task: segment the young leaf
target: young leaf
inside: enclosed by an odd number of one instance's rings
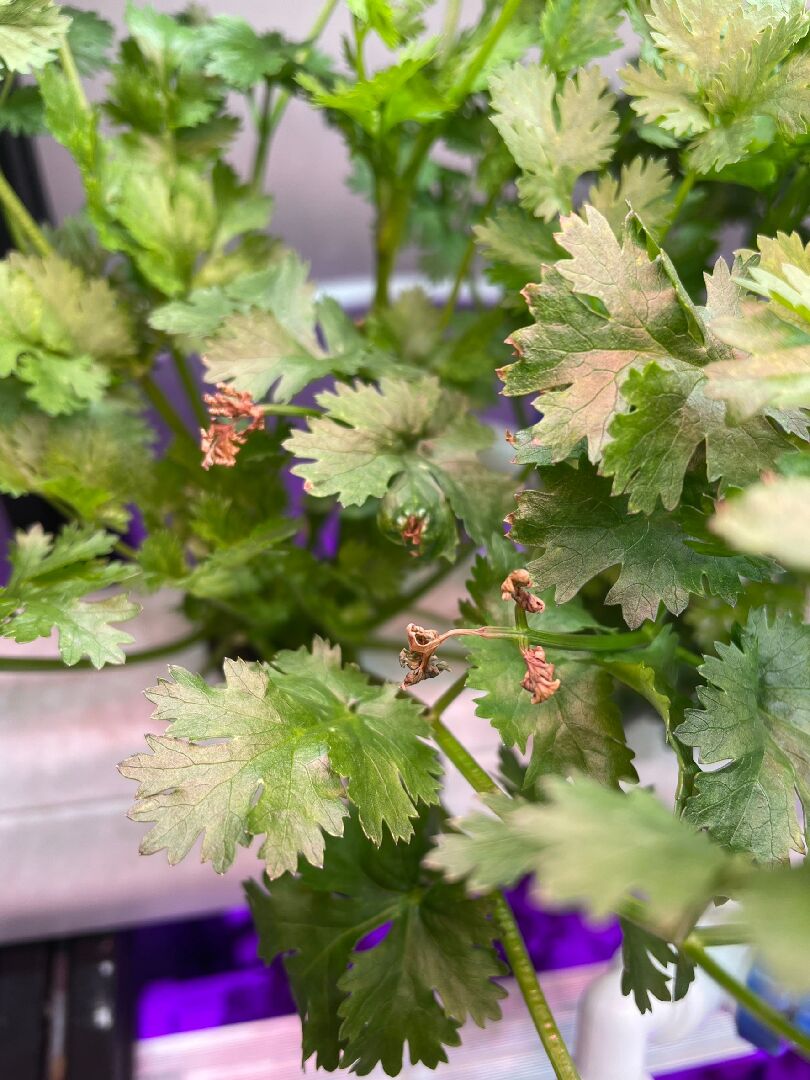
[[[379,390],[371,386],[341,387],[334,393],[324,392],[316,398],[326,415],[309,420],[309,431],[295,431],[283,445],[295,456],[306,460],[294,466],[291,472],[304,478],[309,493],[318,496],[336,495],[343,506],[361,505],[370,497],[382,498],[394,476],[412,470],[427,470],[446,495],[473,538],[490,536],[504,497],[502,477],[482,467],[476,454],[491,444],[491,433],[465,411],[462,397],[442,390],[438,380],[430,375],[414,382],[382,377]]]
[[[706,397],[706,377],[700,370],[683,366],[665,369],[652,362],[641,372],[631,369],[623,385],[623,397],[634,411],[616,416],[610,428],[611,441],[604,450],[603,472],[614,477],[614,493],[629,493],[629,510],[653,513],[660,496],[664,508],[672,509],[679,504],[685,473],[697,448],[705,442],[707,479],[711,482],[720,481],[720,494],[730,487],[743,487],[755,481],[780,454],[791,450],[791,442],[762,417],[755,417],[736,425],[727,423],[725,404]]]
[[[490,81],[493,121],[523,175],[517,180],[521,203],[536,216],[551,220],[557,213],[570,211],[575,183],[581,175],[600,168],[610,159],[617,134],[618,118],[613,109],[614,98],[607,90],[608,84],[596,68],[581,71],[558,91],[554,72],[540,65],[526,67],[517,64],[494,75]]]
[[[112,24],[94,12],[82,10],[68,5],[62,7],[62,11],[70,16],[70,25],[68,33],[68,43],[79,73],[86,76],[93,76],[107,66],[109,52],[115,33]]]
[[[742,895],[744,918],[753,940],[768,967],[784,987],[801,994],[810,991],[810,870],[806,864],[794,869],[779,868],[750,875],[743,888]]]
[[[545,4],[540,21],[542,58],[545,65],[559,76],[564,76],[575,69],[583,67],[591,60],[611,54],[620,44],[616,35],[621,23],[624,3],[620,0],[550,0]]]
[[[51,416],[72,412],[100,399],[109,379],[107,366],[127,359],[135,351],[129,321],[108,283],[100,279],[89,279],[76,267],[55,253],[44,257],[12,254],[0,267],[0,378],[14,373],[25,385],[28,397]]]
[[[81,599],[86,595],[137,575],[137,567],[103,560],[113,549],[115,536],[85,527],[67,525],[55,539],[35,525],[27,533],[19,532],[10,555],[12,571],[8,586],[0,591],[0,633],[22,643],[48,636],[54,628],[59,636],[59,652],[64,663],[70,667],[86,656],[96,669],[106,664],[123,664],[125,657],[120,645],[132,643],[133,637],[111,625],[132,618],[141,609],[122,594],[90,602]]]
[[[715,354],[694,335],[698,317],[683,295],[682,286],[673,284],[671,266],[661,252],[651,258],[627,229],[620,243],[604,216],[589,206],[584,219],[575,214],[563,220],[557,241],[572,257],[545,268],[542,285],[530,285],[524,290],[535,325],[514,332],[508,341],[517,351],[518,361],[499,372],[509,396],[544,391],[536,406],[544,413],[534,435],[539,445],[551,451],[553,460],[563,460],[583,438],[587,439],[590,459],[598,461],[607,442],[610,423],[617,414],[628,410],[622,387],[631,369],[640,370],[654,359],[668,368],[676,361],[691,365],[702,365]],[[605,306],[599,311],[584,298],[593,298]]]
[[[790,850],[805,851],[803,832],[796,815],[796,796],[808,807],[810,796],[810,628],[795,623],[788,616],[778,616],[769,621],[765,609],[752,610],[741,636],[740,646],[716,644],[717,657],[707,657],[701,671],[708,685],[697,689],[703,710],[690,710],[676,734],[682,743],[697,747],[702,763],[729,762],[717,771],[702,773],[696,782],[696,791],[686,804],[689,818],[731,849],[748,852],[761,862],[786,861]]]
[[[70,25],[70,18],[49,0],[4,0],[0,5],[0,59],[9,73],[29,74],[32,70],[40,68],[53,59],[64,39]]]
[[[461,823],[462,834],[443,834],[429,864],[443,869],[452,879],[469,876],[474,888],[485,882],[508,882],[525,869],[535,870],[543,897],[557,905],[579,904],[597,919],[618,911],[629,898],[643,895],[649,927],[668,940],[678,940],[690,927],[715,893],[722,888],[730,867],[730,857],[706,837],[675,817],[648,791],[636,788],[626,794],[603,787],[595,781],[581,777],[572,784],[561,778],[548,778],[543,789],[548,800],[541,804],[517,804],[503,812],[502,820],[489,820],[485,829],[480,815]]]
[[[328,837],[322,870],[302,865],[299,878],[287,876],[272,884],[269,893],[254,883],[247,883],[248,900],[259,932],[261,956],[268,962],[282,953],[302,1020],[304,1061],[315,1053],[318,1068],[352,1068],[363,1076],[380,1062],[388,1075],[400,1072],[407,1044],[412,1062],[433,1068],[446,1058],[444,1047],[458,1045],[460,1024],[469,1016],[480,1026],[499,1017],[503,989],[493,980],[502,970],[492,946],[493,928],[488,919],[486,901],[469,899],[458,886],[446,884],[419,865],[439,821],[436,814],[421,814],[415,836],[408,846],[385,839],[378,850],[363,835],[353,815],[340,841]],[[376,929],[377,943],[360,944]]]
[[[538,588],[556,587],[556,602],[563,605],[592,578],[613,566],[622,566],[618,577],[605,598],[605,604],[620,604],[627,625],[637,628],[645,619],[654,620],[661,602],[675,615],[685,610],[690,594],[724,596],[731,603],[742,590],[741,578],[758,580],[767,575],[767,568],[751,559],[698,549],[691,530],[699,519],[693,514],[686,525],[676,515],[658,510],[649,517],[628,514],[626,498],[611,498],[609,484],[584,467],[559,466],[544,470],[544,491],[527,491],[518,496],[518,508],[512,516],[511,538],[519,543],[543,548],[541,557],[528,565]]]
[[[636,212],[649,228],[654,231],[666,223],[670,215],[670,207],[667,197],[670,193],[672,184],[671,177],[664,163],[656,159],[636,157],[621,167],[618,179],[605,172],[591,188],[587,200],[610,224],[617,236],[621,236],[629,208]]]
[[[377,845],[382,841],[384,823],[395,839],[409,839],[418,801],[436,802],[438,766],[435,754],[421,739],[428,731],[414,702],[397,697],[394,686],[373,687],[355,666],[341,667],[340,651],[316,639],[312,652],[280,653],[271,669],[236,661],[225,661],[225,687],[211,688],[200,676],[172,667],[172,682],[161,682],[146,694],[157,706],[153,719],[170,721],[165,735],[147,737],[152,754],[138,754],[121,764],[122,774],[139,782],[138,800],[130,814],[136,820],[156,822],[141,844],[144,854],[167,848],[170,862],[180,862],[203,831],[202,857],[221,873],[233,862],[237,844],[248,846],[255,835],[266,836],[259,853],[269,878],[295,869],[299,854],[317,866],[323,861],[324,833],[340,836],[347,811],[341,779],[348,781],[348,795],[358,808],[362,828]]]
[[[733,548],[754,555],[773,557],[787,568],[803,571],[810,571],[810,478],[798,476],[772,478],[762,483],[754,484],[732,499],[719,503],[709,527]]]
[[[44,116],[42,99],[38,87],[31,85],[15,87],[0,106],[0,130],[7,131],[14,136],[31,136],[41,134],[44,127]]]
[[[229,85],[244,92],[249,90],[256,84],[279,73],[287,63],[293,59],[296,47],[289,43],[278,33],[258,34],[244,19],[232,16],[221,15],[213,19],[203,32],[209,56],[205,69],[207,74],[220,77]]]

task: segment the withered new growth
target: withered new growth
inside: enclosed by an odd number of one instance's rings
[[[528,613],[542,613],[545,609],[545,604],[541,598],[536,596],[529,591],[531,580],[529,572],[525,569],[516,569],[510,573],[501,585],[501,599],[506,602],[512,601]]]
[[[203,453],[202,467],[207,471],[214,465],[234,467],[239,450],[245,443],[250,432],[261,429],[264,425],[264,412],[261,407],[255,404],[249,391],[241,391],[222,383],[218,383],[216,394],[205,394],[203,398],[213,422],[205,429],[201,429],[201,449]],[[246,425],[239,422],[248,420]]]

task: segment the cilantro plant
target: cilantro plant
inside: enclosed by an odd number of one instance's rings
[[[810,1037],[720,967],[708,945],[746,941],[788,992],[810,992],[810,875],[803,865],[810,787],[810,634],[804,620],[810,555],[810,246],[810,19],[801,0],[485,0],[479,23],[463,28],[453,0],[431,36],[423,0],[347,0],[350,29],[339,60],[323,55],[316,40],[338,3],[330,0],[303,42],[192,8],[175,17],[130,4],[122,43],[100,17],[38,0],[0,5],[0,126],[14,133],[48,132],[71,152],[84,180],[86,207],[58,228],[40,228],[1,176],[0,202],[17,248],[0,266],[0,489],[48,499],[65,521],[55,537],[36,527],[16,536],[0,604],[0,631],[21,643],[56,631],[64,665],[121,664],[137,594],[172,587],[225,678],[173,669],[151,690],[156,734],[120,770],[139,784],[133,818],[153,824],[141,847],[180,861],[197,842],[218,873],[255,840],[264,878],[247,889],[266,959],[283,956],[302,1019],[303,1055],[323,1067],[398,1073],[405,1058],[437,1067],[466,1024],[496,1021],[510,968],[558,1077],[576,1077],[502,888],[531,873],[545,902],[622,920],[625,989],[642,1010],[687,993],[696,965],[807,1056]],[[344,138],[352,163],[351,185],[373,205],[374,291],[367,312],[347,313],[310,283],[306,264],[267,231],[271,205],[262,185],[273,138],[292,95],[319,110]],[[623,722],[640,708],[657,716],[679,777],[671,807],[639,786]],[[466,686],[502,741],[502,775],[489,776],[441,717]],[[414,623],[420,597],[460,565],[469,569],[468,596],[450,630]],[[401,687],[362,672],[356,661],[392,618],[403,624]],[[478,792],[487,809],[451,826],[441,803],[441,754]],[[406,247],[438,289],[396,292],[391,279]],[[227,160],[242,114],[255,127],[255,161],[244,177]],[[489,459],[496,400],[516,466],[498,470]],[[638,55],[611,80],[597,62],[616,51],[623,26]],[[433,677],[449,682],[428,710],[412,688]],[[702,927],[705,911],[733,899],[726,925]],[[89,102],[81,77],[103,74],[104,98]],[[500,304],[480,300],[481,274],[500,290]],[[8,658],[4,669],[59,664]],[[126,662],[157,658],[133,645]]]

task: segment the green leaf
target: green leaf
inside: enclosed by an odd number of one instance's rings
[[[278,33],[258,34],[244,19],[220,14],[203,31],[209,57],[205,70],[207,74],[220,77],[229,85],[246,92],[262,80],[278,74],[293,57],[296,47],[289,43]]]
[[[70,16],[71,21],[68,33],[68,43],[78,70],[82,75],[91,76],[105,68],[108,63],[108,53],[114,38],[114,29],[111,23],[94,12],[86,11],[70,6],[64,6],[61,10]]]
[[[434,751],[421,739],[429,731],[414,702],[399,697],[393,685],[373,686],[355,666],[341,667],[340,650],[315,639],[312,652],[278,653],[273,667],[261,667],[240,661],[225,661],[225,687],[212,688],[200,676],[172,667],[172,677],[146,693],[157,706],[153,719],[170,721],[164,736],[147,736],[152,753],[133,756],[121,765],[122,774],[139,782],[138,800],[130,814],[136,820],[156,822],[141,844],[144,854],[167,848],[170,863],[180,862],[203,832],[202,857],[221,873],[233,862],[237,844],[248,846],[256,834],[266,836],[259,853],[269,878],[295,869],[299,854],[317,866],[323,861],[324,833],[341,835],[346,809],[342,780],[348,781],[348,796],[357,807],[364,831],[377,845],[382,841],[384,823],[395,839],[409,839],[418,801],[437,802],[439,768]]]
[[[17,532],[10,557],[12,571],[8,586],[0,591],[0,633],[23,644],[48,635],[55,629],[58,633],[60,657],[70,667],[86,656],[95,668],[101,668],[105,664],[123,664],[125,657],[120,645],[133,642],[132,636],[111,625],[131,618],[141,610],[123,594],[88,602],[81,597],[131,578],[138,573],[134,566],[104,560],[114,547],[115,536],[77,525],[66,526],[55,539],[36,525],[27,532]]]
[[[653,359],[668,368],[676,362],[700,366],[718,353],[700,340],[700,321],[663,252],[651,257],[627,229],[619,242],[605,217],[589,206],[584,219],[574,214],[564,220],[556,242],[572,256],[544,269],[542,285],[528,285],[524,292],[535,324],[512,334],[509,341],[517,351],[518,361],[500,371],[507,396],[543,391],[536,404],[544,416],[534,431],[535,443],[550,451],[553,460],[562,460],[586,437],[591,460],[598,461],[609,438],[608,431],[614,416],[628,409],[623,386],[631,370],[642,370]]]
[[[610,484],[583,466],[577,470],[565,465],[543,470],[544,491],[527,491],[518,496],[518,508],[512,516],[511,538],[519,543],[542,548],[542,556],[528,566],[538,588],[555,587],[557,604],[564,604],[595,576],[614,566],[621,566],[620,574],[605,597],[605,604],[621,604],[624,620],[632,628],[655,618],[661,602],[676,616],[686,608],[690,594],[720,596],[732,603],[742,590],[741,578],[758,580],[767,575],[767,568],[751,559],[703,550],[703,537],[693,535],[700,518],[694,514],[682,522],[676,514],[657,511],[648,517],[629,514],[626,498],[610,498]]]
[[[690,710],[676,734],[681,742],[697,748],[703,764],[729,762],[717,771],[703,772],[696,781],[696,792],[687,803],[687,816],[732,850],[748,852],[761,862],[786,861],[790,850],[805,851],[803,832],[796,815],[796,796],[807,809],[810,801],[810,628],[795,623],[789,616],[777,616],[769,622],[766,610],[758,609],[750,612],[738,645],[716,644],[717,657],[707,657],[700,671],[708,684],[697,689],[703,710]]]
[[[302,1020],[304,1061],[315,1053],[318,1068],[350,1068],[364,1076],[379,1062],[388,1074],[400,1072],[407,1043],[411,1061],[433,1067],[446,1059],[444,1047],[458,1045],[460,1024],[469,1016],[480,1026],[501,1016],[499,1002],[506,992],[492,979],[503,971],[492,946],[493,931],[485,901],[468,899],[460,887],[447,884],[419,865],[439,822],[438,815],[420,815],[415,836],[408,846],[385,839],[378,850],[363,835],[353,815],[341,840],[327,838],[323,870],[302,865],[300,878],[287,876],[272,884],[269,893],[253,882],[246,889],[260,938],[260,955],[268,962],[282,954]],[[386,933],[373,947],[363,941],[373,929]]]
[[[419,14],[429,5],[430,0],[347,0],[347,5],[352,14],[361,24],[377,33],[388,48],[395,48],[407,40],[419,34],[424,28]]]
[[[545,65],[561,77],[576,69],[582,67],[595,58],[605,56],[615,51],[620,45],[617,33],[621,24],[624,4],[621,0],[550,0],[545,4],[540,21],[542,58]]]
[[[754,555],[773,557],[787,568],[803,571],[810,571],[810,478],[796,476],[769,479],[767,483],[755,484],[733,498],[718,504],[715,516],[710,523],[711,529],[733,548]]]
[[[100,399],[109,380],[108,367],[131,356],[135,348],[128,319],[107,281],[89,278],[69,262],[54,253],[45,257],[13,254],[0,267],[0,378],[13,374],[25,383],[28,397],[51,416],[72,412]]]
[[[669,219],[671,211],[668,199],[673,182],[665,164],[658,159],[637,157],[621,167],[618,179],[606,173],[591,187],[587,200],[610,224],[617,236],[621,237],[629,208],[636,212],[650,229],[654,231],[665,225]]]
[[[760,872],[749,877],[742,891],[744,919],[755,943],[769,969],[785,988],[800,993],[807,993],[810,988],[810,870],[805,864],[795,869],[781,868]]]
[[[641,63],[637,72],[630,67],[623,72],[626,91],[634,97],[633,108],[646,120],[678,136],[692,138],[688,160],[691,168],[705,174],[741,160],[750,150],[770,143],[777,131],[788,140],[804,132],[810,119],[810,63],[804,50],[793,51],[795,46],[806,34],[810,23],[801,0],[790,0],[786,3],[738,3],[733,0],[720,0],[708,5],[689,0],[658,0],[646,16],[658,55]]]
[[[539,277],[542,265],[552,261],[559,256],[561,250],[555,245],[552,225],[539,221],[518,206],[500,206],[494,215],[472,229],[477,241],[489,261],[496,266],[488,266],[488,272],[495,281],[514,282],[520,289],[526,281],[531,281]]]
[[[23,410],[16,416],[5,416],[0,427],[0,490],[14,497],[34,493],[67,506],[84,521],[122,531],[129,525],[133,503],[148,504],[152,493],[151,449],[155,432],[128,403],[108,400],[74,414],[53,419],[31,410]]]
[[[623,995],[632,994],[640,1012],[652,1011],[651,995],[660,1001],[682,1000],[694,977],[694,966],[677,951],[673,946],[627,920],[621,920],[622,934],[622,958],[623,966],[621,986]],[[666,969],[675,964],[675,972],[671,975]]]
[[[810,255],[796,232],[790,235],[781,233],[774,239],[758,237],[759,259],[753,263],[748,252],[740,253],[749,260],[738,277],[742,285],[766,298],[768,303],[755,302],[727,304],[710,313],[711,331],[734,349],[728,357],[709,365],[707,393],[728,402],[736,415],[745,416],[768,409],[810,406]]]
[[[555,665],[555,677],[560,679],[561,686],[550,699],[540,704],[532,704],[530,694],[520,687],[525,673],[525,663],[515,641],[500,639],[468,638],[465,645],[471,657],[467,685],[484,693],[476,699],[476,714],[490,720],[507,746],[515,745],[525,752],[528,740],[532,738],[532,755],[526,778],[527,785],[533,785],[540,776],[555,774],[567,776],[582,772],[610,786],[617,786],[620,780],[638,779],[631,763],[633,755],[625,743],[620,714],[612,698],[612,681],[607,673],[594,666],[591,661],[578,662],[552,650],[547,650],[547,659]],[[528,616],[529,626],[538,630],[570,632],[589,627],[593,622],[576,603],[570,603],[559,609],[550,605],[543,614]]]
[[[0,5],[0,60],[8,71],[25,74],[42,67],[54,58],[63,41],[70,25],[70,19],[50,0],[1,0]]]
[[[629,493],[629,510],[653,513],[659,498],[666,509],[673,509],[680,501],[685,473],[697,449],[705,443],[706,471],[709,482],[718,481],[721,495],[730,487],[743,487],[757,480],[762,472],[770,468],[779,455],[791,449],[791,442],[772,427],[766,419],[755,417],[736,425],[727,423],[725,404],[706,397],[706,376],[697,369],[681,366],[667,370],[652,362],[641,372],[631,369],[623,385],[623,397],[634,411],[616,416],[610,428],[611,441],[606,447],[603,458],[603,472],[614,477],[613,491],[618,494]]]
[[[0,107],[0,130],[6,131],[15,136],[32,136],[42,133],[44,126],[43,105],[39,89],[33,85],[15,87]]]
[[[536,216],[551,220],[557,213],[570,211],[575,183],[583,173],[599,169],[610,159],[617,135],[618,119],[613,108],[615,98],[608,92],[608,83],[596,68],[584,70],[565,82],[558,93],[555,73],[541,65],[526,66],[516,64],[493,75],[489,85],[494,123],[523,175],[517,180],[521,203]]]
[[[308,421],[309,429],[293,432],[283,445],[293,455],[304,460],[293,467],[292,472],[305,480],[308,493],[318,496],[336,495],[343,506],[362,505],[369,497],[382,498],[395,476],[410,470],[427,470],[442,490],[474,539],[490,537],[504,506],[503,477],[482,467],[476,454],[491,444],[491,432],[466,412],[463,397],[442,390],[439,381],[431,376],[413,382],[382,377],[379,390],[371,386],[339,387],[335,393],[324,392],[316,398],[325,415]]]
[[[450,878],[468,877],[472,888],[488,888],[497,883],[507,883],[528,870],[536,871],[543,898],[553,905],[581,905],[596,919],[621,910],[624,903],[639,895],[644,898],[645,918],[653,931],[668,940],[680,940],[717,891],[721,890],[730,868],[730,857],[683,821],[675,818],[648,790],[634,789],[625,794],[583,777],[571,783],[561,778],[548,778],[543,789],[548,800],[541,804],[514,803],[511,808],[499,804],[502,820],[473,817],[460,823],[462,834],[443,834],[428,864],[443,869]]]

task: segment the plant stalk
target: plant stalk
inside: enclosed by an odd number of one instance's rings
[[[59,659],[31,657],[0,657],[0,672],[44,672],[61,671],[70,672],[89,669],[96,670],[88,659],[81,659],[76,664],[69,666]],[[203,640],[205,634],[199,629],[182,637],[158,646],[132,652],[126,655],[126,664],[140,663],[162,658]],[[114,667],[120,665],[106,665]]]
[[[202,429],[209,425],[209,417],[202,401],[200,393],[188,365],[188,358],[174,353],[173,358],[174,365],[196,420]]]
[[[4,174],[0,170],[0,201],[9,229],[22,244],[25,252],[38,254],[44,257],[52,254],[52,248],[37,224],[8,181]]]
[[[259,407],[265,415],[286,416],[313,417],[318,417],[322,415],[321,410],[309,407],[270,403]]]
[[[196,440],[175,411],[169,400],[151,376],[147,374],[140,378],[140,383],[145,395],[160,417],[174,435],[181,439],[190,440],[196,444]]]
[[[60,47],[59,56],[63,70],[79,106],[84,111],[90,111],[90,105],[85,93],[77,67],[70,47],[66,39]]]
[[[657,243],[662,244],[673,225],[682,207],[693,188],[696,181],[697,177],[695,172],[690,171],[685,174],[676,192],[673,202],[669,219],[656,239]]]
[[[270,111],[272,102],[272,83],[266,78],[264,85],[264,90],[261,108],[256,117],[256,125],[258,137],[251,174],[251,185],[257,191],[261,190],[264,182],[269,151],[269,144],[272,133],[273,118]]]
[[[789,1042],[806,1058],[810,1061],[810,1036],[797,1028],[777,1010],[735,978],[707,952],[697,935],[690,935],[680,946],[680,951],[702,969],[725,990],[748,1012],[777,1035]]]
[[[498,890],[491,895],[492,910],[500,941],[540,1039],[558,1080],[579,1080],[579,1075],[560,1033],[541,987],[516,920],[502,892]],[[492,779],[442,722],[441,715],[464,688],[466,676],[461,676],[441,695],[428,714],[436,742],[474,790],[481,794],[494,794],[500,790]]]

